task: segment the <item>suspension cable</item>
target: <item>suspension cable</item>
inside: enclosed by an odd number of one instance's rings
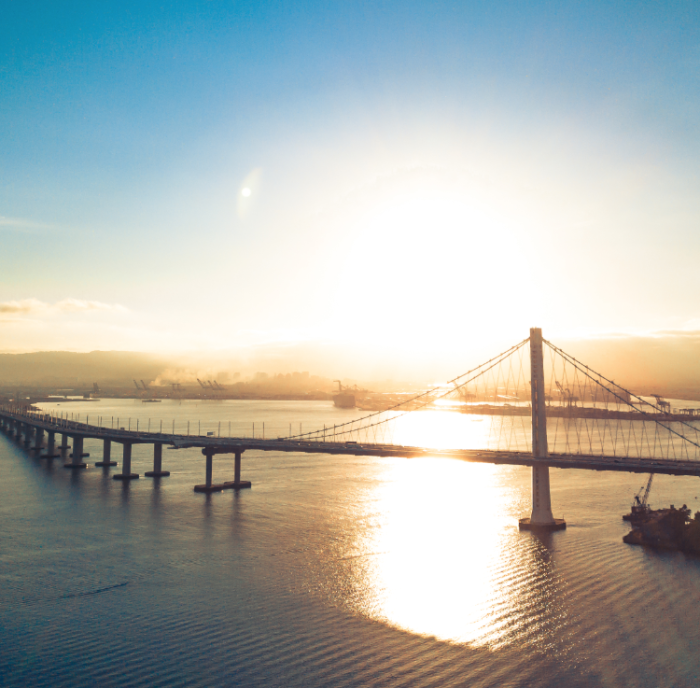
[[[656,418],[651,414],[616,393],[614,389],[610,389],[594,378],[588,371],[590,371],[595,375],[626,393],[629,397],[633,397],[643,404],[650,406],[663,415],[663,411],[658,407],[645,400],[582,363],[547,340],[543,339],[544,342],[567,361],[586,376],[605,390],[611,393],[622,402],[633,408],[640,413],[648,417],[653,421],[665,429],[700,449],[700,445],[667,425],[662,421]],[[671,422],[677,422],[688,427],[697,433],[697,428],[682,420]]]
[[[432,397],[417,409],[411,410],[418,410],[450,394],[463,387],[507,358],[529,342],[529,337],[514,346],[474,368],[446,382],[445,385],[456,385],[437,397]],[[432,395],[442,387],[435,387],[381,411],[377,411],[358,419],[334,426],[334,435],[338,434],[337,429],[365,421],[374,417],[388,412],[427,396]],[[322,429],[287,437],[286,439],[298,439],[306,437],[322,435]],[[395,416],[355,429],[354,431],[364,430],[394,419],[399,416]],[[486,368],[471,378],[457,385],[457,381],[478,371],[482,368]],[[346,430],[339,434],[345,434]],[[411,411],[403,411],[407,413]]]

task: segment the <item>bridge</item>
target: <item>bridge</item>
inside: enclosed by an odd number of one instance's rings
[[[221,430],[194,435],[171,432],[156,432],[107,427],[99,417],[96,425],[77,421],[55,413],[48,414],[16,405],[0,406],[0,429],[47,459],[62,459],[67,469],[86,469],[84,439],[103,440],[103,459],[93,465],[107,469],[118,464],[111,457],[112,443],[122,445],[122,470],[112,478],[125,481],[140,477],[130,469],[133,444],[153,444],[153,470],[145,472],[146,477],[167,477],[170,473],[163,469],[163,445],[178,449],[200,447],[205,458],[205,482],[194,486],[194,491],[207,493],[251,487],[250,482],[241,479],[242,454],[248,450],[384,457],[442,457],[474,462],[528,466],[532,468],[532,516],[520,520],[521,529],[562,529],[566,524],[552,515],[549,468],[623,471],[628,472],[700,476],[700,422],[683,409],[676,413],[657,396],[653,402],[638,396],[589,368],[544,338],[539,328],[532,328],[527,339],[443,385],[346,423],[272,438],[239,435],[222,437]],[[439,409],[491,418],[488,437],[481,437],[481,446],[449,447],[415,445],[396,438],[396,426],[424,411]],[[218,453],[235,455],[233,481],[213,482],[213,459]]]

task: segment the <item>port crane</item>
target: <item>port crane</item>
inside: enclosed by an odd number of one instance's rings
[[[197,381],[204,391],[208,392],[212,392],[215,394],[220,391],[224,389],[217,384],[215,387],[210,380],[203,381],[198,378],[197,377]]]
[[[578,397],[574,396],[568,388],[564,388],[559,381],[555,381],[559,393],[563,399],[565,399],[567,407],[572,408],[570,407],[576,406],[576,402],[578,401]]]
[[[656,401],[658,407],[662,412],[671,413],[671,407],[670,402],[663,399],[661,395],[655,394],[650,394]]]

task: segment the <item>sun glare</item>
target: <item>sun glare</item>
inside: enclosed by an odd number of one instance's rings
[[[239,219],[244,220],[248,218],[254,205],[258,199],[262,177],[262,170],[259,168],[255,168],[245,176],[239,188],[236,211]]]
[[[357,530],[357,539],[352,545],[356,594],[349,596],[364,614],[411,632],[453,642],[493,647],[511,643],[522,631],[520,621],[513,623],[514,609],[533,593],[523,590],[525,575],[511,581],[515,569],[538,567],[537,558],[522,550],[527,547],[513,525],[522,496],[511,477],[512,468],[436,458],[386,460],[377,485],[372,488],[363,507],[367,512],[356,517],[368,526]],[[463,446],[488,447],[494,440],[489,418],[478,422],[462,414],[442,411],[413,414],[398,426],[394,442],[441,448]]]
[[[453,642],[494,646],[504,643],[507,630],[493,616],[494,608],[505,609],[516,606],[519,590],[507,582],[503,572],[513,555],[512,519],[500,509],[503,501],[500,473],[495,466],[467,464],[441,459],[397,460],[387,465],[383,482],[376,488],[374,506],[375,522],[363,534],[358,550],[364,553],[361,583],[365,591],[362,611],[372,617],[411,632]]]
[[[452,190],[444,192],[429,189],[419,194],[397,194],[358,212],[344,223],[343,245],[338,252],[343,266],[333,283],[336,293],[334,304],[337,313],[342,314],[343,339],[353,335],[347,329],[347,316],[356,318],[357,332],[375,331],[378,340],[394,346],[399,339],[402,351],[418,351],[435,348],[441,330],[469,327],[469,323],[478,322],[489,332],[489,338],[498,337],[498,331],[513,333],[513,322],[505,323],[503,309],[517,313],[524,293],[523,282],[529,279],[527,257],[521,245],[522,230],[512,218],[484,200]]]

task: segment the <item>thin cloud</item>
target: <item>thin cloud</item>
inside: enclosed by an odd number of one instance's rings
[[[11,217],[0,216],[0,228],[4,228],[17,231],[28,231],[46,229],[52,228],[52,225],[21,218],[9,218]]]
[[[97,311],[108,311],[125,313],[129,310],[120,304],[108,304],[97,301],[81,300],[68,298],[54,304],[53,308],[61,312],[74,312]]]
[[[0,315],[15,316],[34,316],[58,314],[73,313],[96,312],[96,311],[107,312],[125,313],[129,312],[127,308],[119,304],[108,304],[97,301],[66,298],[54,304],[49,304],[33,298],[20,300],[0,302]]]
[[[48,305],[36,299],[25,299],[20,301],[14,301],[0,302],[0,314],[23,315],[39,312],[48,308]]]

